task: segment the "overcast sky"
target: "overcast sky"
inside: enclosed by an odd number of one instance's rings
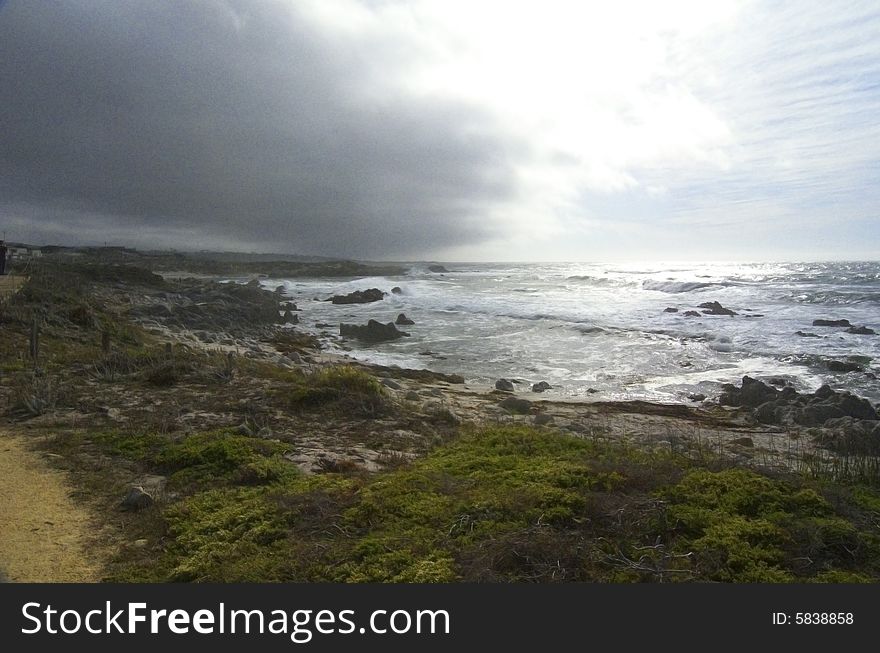
[[[301,253],[372,259],[502,260],[880,259],[880,2],[691,1],[313,0],[70,0],[59,2],[0,0],[0,226],[11,240]]]

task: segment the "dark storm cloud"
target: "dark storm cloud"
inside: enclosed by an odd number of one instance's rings
[[[36,3],[11,1],[0,9],[0,221],[30,228],[34,237],[94,237],[103,231],[142,246],[215,247],[228,239],[229,246],[365,257],[414,257],[442,247],[485,240],[495,235],[482,216],[490,206],[514,194],[508,160],[513,145],[494,132],[488,117],[472,106],[416,98],[382,82],[408,54],[393,43],[354,43],[324,34],[291,9],[297,3],[136,1]],[[195,234],[194,242],[166,242],[181,233]]]

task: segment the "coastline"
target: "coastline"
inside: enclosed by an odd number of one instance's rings
[[[285,487],[291,501],[359,501],[377,488],[429,474],[460,475],[446,464],[447,456],[474,456],[476,479],[494,466],[485,443],[510,442],[527,447],[506,462],[505,483],[491,501],[506,503],[522,492],[529,496],[529,456],[543,469],[546,496],[556,496],[559,472],[574,464],[601,476],[596,460],[617,460],[604,501],[624,503],[648,490],[627,484],[647,474],[658,476],[640,502],[676,486],[704,469],[750,483],[768,475],[773,479],[816,478],[830,487],[863,485],[867,478],[837,477],[856,462],[865,466],[876,457],[830,450],[818,429],[758,422],[752,410],[709,403],[694,405],[632,401],[563,401],[529,392],[505,392],[438,373],[366,364],[318,349],[316,339],[285,323],[279,295],[253,285],[218,284],[216,278],[177,274],[166,279],[134,266],[62,264],[38,277],[14,301],[4,327],[10,334],[3,352],[4,429],[49,452],[53,463],[68,471],[71,485],[88,498],[98,521],[112,526],[107,545],[116,551],[100,577],[106,580],[277,580],[281,578],[396,581],[422,577],[414,570],[439,565],[436,580],[468,579],[481,570],[469,567],[470,545],[435,542],[434,549],[407,562],[362,562],[340,541],[333,545],[354,566],[338,577],[321,567],[270,569],[202,568],[192,576],[180,567],[194,541],[189,531],[212,512],[236,506],[263,514],[266,500]],[[39,374],[27,356],[28,326],[36,306],[43,314]],[[591,481],[575,494],[536,504],[537,516],[597,492]],[[571,571],[571,579],[628,580],[604,562],[591,571]],[[570,516],[558,523],[562,540],[581,532],[584,517]],[[150,498],[146,510],[119,505],[135,487]],[[368,519],[348,535],[379,537]],[[519,519],[519,508],[506,517],[496,539]],[[412,526],[398,526],[382,537],[399,540]],[[395,514],[405,506],[403,495],[384,508]],[[733,582],[756,577],[760,564],[747,574],[730,576]],[[859,574],[873,579],[872,566],[858,562]],[[529,439],[546,448],[529,455]],[[649,572],[630,579],[658,580]],[[290,518],[283,510],[274,529]],[[522,508],[522,518],[529,521],[532,508]],[[299,533],[299,522],[283,527]]]

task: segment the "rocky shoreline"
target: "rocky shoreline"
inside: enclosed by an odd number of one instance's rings
[[[727,385],[719,398],[671,404],[636,401],[558,401],[548,382],[504,378],[483,386],[454,374],[367,364],[322,349],[320,340],[293,323],[291,316],[309,316],[277,290],[261,288],[259,278],[240,284],[178,273],[167,278],[136,267],[49,261],[0,315],[5,337],[0,343],[0,400],[6,432],[43,447],[53,464],[66,469],[116,538],[110,578],[122,580],[324,580],[347,581],[552,580],[564,551],[564,579],[616,581],[665,579],[669,564],[688,564],[679,571],[695,581],[874,578],[870,550],[853,563],[828,548],[829,566],[802,567],[802,547],[789,547],[803,529],[855,533],[865,541],[862,507],[847,507],[855,522],[829,521],[830,500],[816,498],[802,511],[804,472],[832,481],[839,492],[876,478],[877,409],[870,402],[826,386],[813,393],[746,377],[741,386]],[[786,535],[773,544],[778,568],[750,549],[751,514],[706,503],[703,484],[722,483],[725,493],[761,503]],[[678,550],[650,569],[622,569],[620,561],[661,540]],[[717,528],[747,528],[742,537],[715,536],[702,521],[680,529],[689,512],[666,513],[676,500],[714,517]],[[744,547],[753,560],[744,568],[712,562],[731,547]],[[511,553],[525,550],[551,562],[509,564]],[[398,560],[385,552],[405,551]]]
[[[247,284],[216,283],[220,279],[196,281],[183,280],[179,292],[162,294],[158,303],[134,306],[130,314],[146,326],[166,330],[165,335],[177,339],[195,336],[201,345],[233,347],[246,356],[263,357],[286,367],[305,365],[353,364],[378,376],[387,390],[410,402],[429,397],[443,400],[454,423],[469,421],[480,422],[505,416],[527,418],[537,425],[553,424],[572,431],[570,414],[583,410],[585,404],[631,405],[633,414],[653,404],[642,402],[606,402],[591,395],[580,401],[558,401],[535,396],[552,388],[545,380],[524,386],[521,380],[498,379],[493,386],[465,383],[461,376],[373,365],[354,361],[347,356],[322,352],[318,342],[301,333],[308,345],[298,350],[279,353],[265,348],[265,335],[281,329],[286,333],[295,333],[284,317],[289,301],[285,303],[279,293],[261,289],[256,278]],[[799,393],[783,379],[770,379],[771,384],[745,376],[740,387],[724,383],[717,397],[690,394],[689,399],[699,405],[692,410],[712,415],[712,420],[727,423],[732,429],[766,429],[771,438],[782,429],[808,433],[811,445],[841,454],[876,455],[880,452],[880,432],[877,410],[868,400],[824,386],[812,393]],[[339,336],[371,344],[408,336],[396,326],[414,323],[401,313],[395,322],[384,324],[371,319],[366,325],[339,323]],[[326,299],[335,304],[381,302],[387,294],[376,287]],[[740,314],[713,301],[701,304],[702,314],[733,317]],[[854,329],[847,321],[817,320],[813,326]],[[854,370],[847,362],[829,361],[829,365]],[[248,324],[244,334],[240,325]],[[436,414],[436,405],[428,408]],[[762,317],[751,313],[745,317]]]

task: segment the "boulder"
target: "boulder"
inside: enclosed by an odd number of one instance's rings
[[[700,317],[700,313],[696,311],[692,310],[689,310],[682,314],[686,317]]]
[[[527,400],[511,396],[506,398],[499,404],[501,407],[509,412],[517,414],[527,414],[532,406],[531,402]]]
[[[851,323],[846,319],[837,320],[817,319],[812,322],[812,326],[831,327],[852,327]]]
[[[828,420],[845,416],[842,410],[830,402],[819,402],[810,404],[794,412],[794,420],[797,424],[808,427],[812,427],[822,425]]]
[[[533,419],[533,423],[538,426],[553,424],[554,420],[553,416],[546,413],[537,413]]]
[[[386,294],[377,288],[372,288],[362,291],[355,291],[346,295],[335,295],[329,300],[333,304],[354,304],[369,303],[382,300]]]
[[[817,437],[817,441],[824,446],[838,453],[846,455],[866,455],[873,456],[880,455],[880,421],[857,420],[847,417],[828,420],[824,425],[824,427]]]
[[[537,383],[532,386],[532,391],[538,393],[551,389],[552,387],[547,381],[542,381]]]
[[[124,510],[133,511],[139,511],[147,508],[154,504],[154,498],[144,490],[143,486],[132,486],[120,505]]]
[[[433,264],[428,266],[428,271],[436,273],[447,273],[450,271],[443,266],[438,264]]]
[[[779,392],[776,389],[748,376],[744,376],[742,382],[741,388],[737,388],[731,384],[724,384],[722,387],[722,393],[719,399],[720,405],[737,406],[742,406],[755,408],[767,402],[777,400]]]
[[[827,399],[834,396],[836,393],[829,385],[825,384],[815,391],[814,396],[823,399]]]
[[[396,286],[391,289],[391,293],[397,295],[403,294],[403,291],[401,287],[397,286]]]
[[[399,331],[393,323],[383,324],[375,320],[370,319],[366,325],[340,324],[340,335],[344,337],[356,338],[365,342],[374,343],[395,340],[405,336],[410,336],[407,332]]]
[[[495,388],[502,391],[509,392],[514,392],[514,386],[512,382],[506,379],[502,378],[497,380],[495,384]]]
[[[421,399],[420,395],[416,392],[412,390],[411,390],[406,393],[406,394],[404,398],[408,401],[420,401]]]
[[[818,335],[810,332],[806,332],[799,330],[795,332],[795,334],[801,337],[813,338],[817,338],[822,337]]]
[[[408,317],[403,313],[399,313],[395,321],[395,325],[413,325],[416,323]]]
[[[704,314],[711,315],[721,315],[734,316],[738,314],[730,309],[723,307],[717,300],[712,302],[706,302],[699,305],[698,308],[702,308]]]
[[[766,402],[757,407],[754,414],[757,421],[763,424],[779,424],[782,420],[781,407],[777,401],[769,401],[771,402]]]
[[[676,313],[680,310],[677,308],[672,307],[668,307],[663,311],[666,313]]]
[[[297,314],[293,313],[289,310],[285,310],[282,319],[283,323],[292,324],[299,324],[299,317]]]
[[[874,330],[864,326],[854,327],[854,326],[847,329],[846,332],[848,333],[862,335],[876,335],[876,332]]]
[[[861,420],[878,420],[878,415],[876,410],[870,401],[847,392],[837,393],[833,399],[831,399],[842,412],[846,416]]]
[[[394,390],[401,390],[402,386],[396,382],[391,379],[384,378],[379,382],[384,386]]]
[[[830,361],[826,361],[826,365],[829,371],[845,373],[857,371],[863,371],[862,366],[857,363],[846,361],[828,360]]]
[[[705,400],[706,399],[706,395],[701,393],[696,393],[692,394],[690,394],[686,397],[691,401],[696,402],[701,402]]]

